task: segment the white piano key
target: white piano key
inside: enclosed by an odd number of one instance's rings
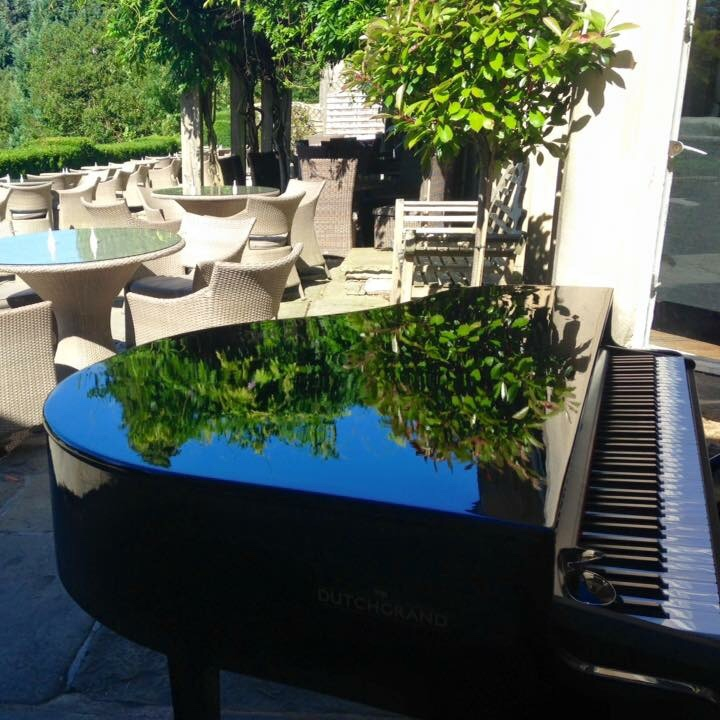
[[[605,548],[606,553],[627,557],[609,557],[594,564],[601,573],[615,578],[620,597],[634,606],[625,608],[639,619],[681,630],[720,636],[720,596],[718,592],[716,559],[713,552],[703,476],[685,364],[682,357],[656,356],[655,361],[655,385],[652,389],[646,378],[653,362],[649,360],[636,370],[635,363],[622,358],[617,364],[632,369],[615,370],[625,374],[622,381],[613,383],[616,393],[612,399],[611,421],[619,439],[618,451],[601,454],[599,462],[608,464],[593,469],[591,488],[603,488],[593,494],[593,510],[607,515],[590,517],[597,525],[587,525],[582,537],[590,543],[625,543],[626,548]],[[655,396],[656,412],[656,461],[632,454],[632,428],[648,428],[643,412],[649,392]],[[612,514],[640,515],[631,508],[598,507],[605,495],[612,494],[615,487],[620,491],[612,502],[623,504],[623,490],[657,490],[657,495],[637,493],[626,502],[657,503],[658,512],[635,518],[611,518]],[[656,599],[633,597],[633,584],[623,585],[621,581],[662,586]],[[625,477],[615,474],[614,478],[627,482],[612,482],[604,468],[615,471],[622,468],[623,447],[630,453]],[[655,522],[660,526],[660,534],[631,527]],[[653,618],[653,602],[657,602],[668,618]],[[602,526],[603,522],[628,523],[628,528]],[[654,566],[653,551],[659,553],[660,568]],[[657,472],[657,482],[638,482],[653,478],[652,472]],[[642,387],[634,388],[631,384],[636,377]],[[648,606],[647,616],[638,608]],[[623,440],[623,430],[629,431]]]

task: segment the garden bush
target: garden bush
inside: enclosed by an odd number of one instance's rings
[[[0,151],[0,176],[8,174],[14,178],[29,173],[36,173],[48,171],[58,171],[65,167],[77,168],[83,165],[104,164],[111,161],[119,162],[148,155],[162,155],[178,151],[180,144],[179,138],[170,136],[152,136],[125,142],[95,145],[88,138],[78,137],[52,137],[40,139],[22,147]]]

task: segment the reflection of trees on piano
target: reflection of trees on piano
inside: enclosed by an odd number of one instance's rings
[[[107,364],[107,375],[94,392],[102,396],[111,395],[121,403],[131,445],[147,462],[168,467],[170,459],[189,440],[221,436],[236,444],[262,453],[268,441],[273,438],[308,449],[315,455],[331,458],[336,456],[336,422],[356,401],[362,376],[344,371],[341,348],[347,346],[349,328],[328,318],[318,318],[306,323],[285,322],[217,329],[212,335],[160,341],[114,358]]]
[[[396,319],[379,324],[367,313],[347,317],[364,339],[348,351],[349,364],[365,372],[364,399],[386,418],[395,438],[412,446],[416,453],[434,461],[470,463],[497,469],[510,468],[522,477],[536,477],[536,450],[542,447],[539,430],[549,414],[561,410],[570,391],[565,380],[573,372],[568,358],[559,357],[553,350],[554,334],[544,311],[528,312],[528,292],[509,294],[506,289],[486,290],[483,295],[476,295],[468,304],[447,306],[447,295],[432,296],[425,304],[399,305]]]
[[[360,313],[224,328],[173,340],[163,340],[109,360],[105,377],[100,374],[94,394],[114,397],[121,405],[131,444],[146,461],[165,467],[186,441],[220,437],[261,454],[273,438],[329,459],[337,457],[336,422],[354,406],[375,407],[397,442],[411,445],[416,453],[432,461],[514,469],[525,477],[535,477],[530,461],[533,448],[541,447],[539,428],[549,413],[559,411],[569,391],[566,385],[568,362],[552,353],[547,314],[527,312],[531,291],[485,290],[481,293],[439,294],[424,301]]]

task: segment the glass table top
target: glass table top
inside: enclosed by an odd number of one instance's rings
[[[232,326],[198,332],[141,346],[75,374],[56,388],[45,405],[46,428],[59,442],[102,463],[140,473],[179,475],[213,483],[238,483],[400,505],[543,527],[552,526],[589,378],[609,311],[610,292],[602,289],[485,287],[444,292],[419,301],[361,312]]]
[[[182,239],[176,234],[160,230],[139,228],[100,228],[96,229],[76,229],[51,231],[0,238],[0,266],[37,266],[74,264],[121,259],[158,251],[173,247]]]
[[[153,195],[173,197],[199,197],[210,199],[237,196],[261,195],[276,192],[277,188],[261,186],[226,186],[204,186],[193,193],[189,192],[185,192],[181,186],[157,189],[159,190],[153,190]]]

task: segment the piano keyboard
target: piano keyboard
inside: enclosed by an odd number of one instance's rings
[[[610,608],[663,626],[720,637],[720,599],[702,469],[684,360],[677,356],[658,356],[643,354],[615,354],[610,361],[578,541],[579,546],[603,551],[605,557],[587,566],[614,585],[618,598]]]

